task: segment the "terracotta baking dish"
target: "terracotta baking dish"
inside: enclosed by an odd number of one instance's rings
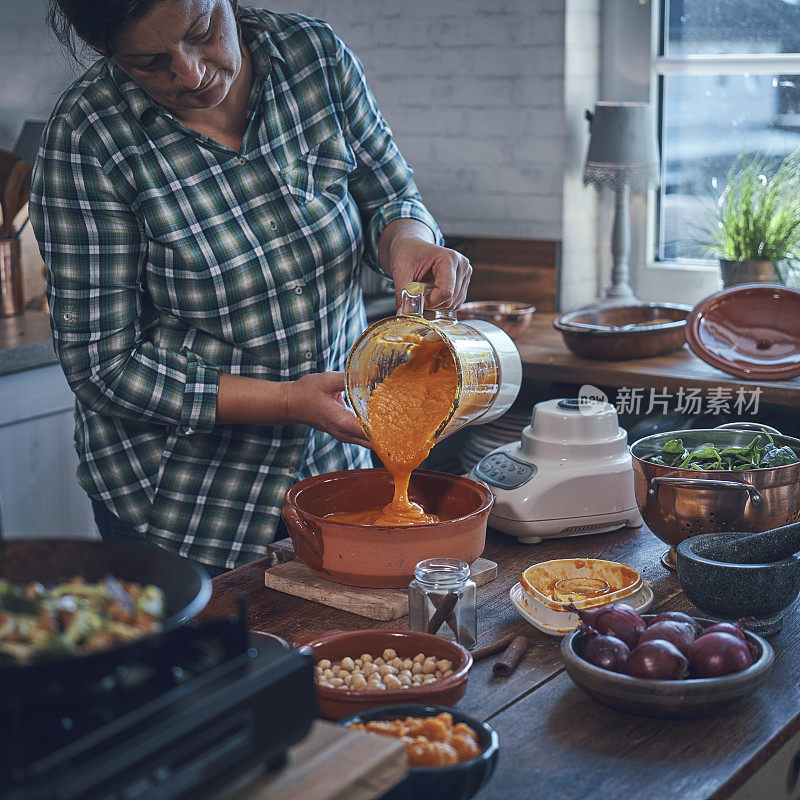
[[[687,342],[694,353],[713,367],[739,378],[754,380],[786,380],[800,375],[800,291],[774,284],[745,284],[716,293],[699,302],[688,317],[686,333]]]
[[[409,497],[440,518],[440,522],[411,526],[363,525],[326,519],[327,515],[382,507],[391,502],[393,491],[392,477],[383,469],[365,469],[328,473],[303,480],[289,489],[282,514],[290,533],[296,554],[316,573],[332,581],[348,585],[377,588],[406,587],[413,577],[415,565],[425,559],[437,557],[457,558],[472,564],[484,550],[487,519],[493,500],[492,494],[484,484],[470,479],[431,471],[417,471],[412,474],[409,490]]]
[[[463,646],[441,637],[421,632],[387,629],[367,629],[357,631],[336,631],[302,638],[295,642],[295,647],[309,647],[315,662],[325,658],[335,662],[347,656],[357,658],[366,653],[377,657],[387,648],[393,648],[400,658],[412,658],[419,653],[449,660],[453,663],[453,674],[438,681],[402,690],[362,691],[316,686],[319,714],[325,719],[336,720],[376,707],[417,703],[452,706],[465,694],[469,670],[472,665],[472,657]]]
[[[667,354],[683,348],[685,338],[686,318],[691,310],[689,306],[650,303],[646,304],[594,308],[570,312],[555,319],[553,325],[561,333],[567,347],[575,354],[583,358],[599,360],[621,360],[649,358]]]

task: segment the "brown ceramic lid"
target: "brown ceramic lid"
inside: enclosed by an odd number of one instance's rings
[[[753,380],[784,380],[800,375],[800,292],[777,284],[744,284],[721,291],[706,298],[693,309],[687,320],[686,337],[689,345],[695,354],[709,364],[736,377]]]

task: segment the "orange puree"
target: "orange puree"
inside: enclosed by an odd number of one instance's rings
[[[434,443],[433,435],[448,414],[455,398],[457,386],[456,369],[448,346],[441,340],[425,340],[414,336],[411,356],[407,362],[396,367],[388,377],[374,389],[368,404],[368,418],[369,438],[374,449],[393,477],[394,483],[394,500],[380,512],[374,510],[331,515],[335,520],[366,524],[410,525],[439,521],[435,515],[426,514],[420,506],[408,499],[408,486],[411,473],[427,456]]]

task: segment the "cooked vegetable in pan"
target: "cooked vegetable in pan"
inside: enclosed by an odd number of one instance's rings
[[[20,585],[0,578],[0,663],[26,663],[35,660],[93,653],[123,644],[154,631],[165,616],[164,594],[161,589],[153,585],[142,586],[136,583],[120,581],[109,574],[102,582],[88,583],[81,577],[73,577],[67,582],[48,588],[39,583]]]
[[[677,468],[708,471],[724,470],[729,471],[744,471],[761,468],[770,468],[797,463],[800,459],[795,451],[788,446],[778,447],[770,434],[765,431],[757,435],[747,446],[732,446],[720,447],[708,441],[690,450],[685,448],[681,439],[671,439],[664,444],[660,453],[645,459],[653,463]]]

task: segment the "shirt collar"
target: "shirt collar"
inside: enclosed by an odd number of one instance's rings
[[[112,59],[108,59],[110,73],[135,116],[141,123],[143,115],[152,117],[153,113],[168,113],[158,104],[117,64]],[[251,55],[254,72],[264,79],[270,76],[272,58],[285,62],[285,58],[275,45],[268,31],[255,28],[249,25],[243,25],[242,30],[244,39]]]

